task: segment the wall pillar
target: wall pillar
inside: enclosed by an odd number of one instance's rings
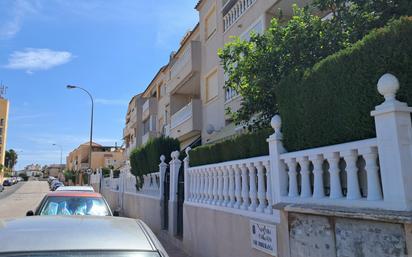
[[[407,104],[396,100],[395,95],[399,88],[399,82],[397,78],[390,74],[385,74],[379,79],[377,87],[380,94],[384,96],[385,100],[382,104],[377,106],[371,113],[375,120],[381,178],[384,200],[394,208],[401,210],[412,210],[412,191],[410,186],[412,185],[412,136],[411,116],[412,108],[407,106]]]
[[[184,182],[185,180],[184,187],[184,194],[185,198],[184,201],[186,201],[186,198],[189,199],[189,191],[190,185],[189,170],[190,166],[189,165],[190,160],[189,153],[191,149],[192,148],[188,147],[185,150],[186,156],[183,161],[184,163]],[[191,191],[190,193],[192,193]]]
[[[286,173],[284,163],[280,159],[280,154],[287,152],[283,146],[282,140],[283,138],[281,131],[281,119],[279,115],[275,115],[271,121],[271,125],[275,132],[267,140],[269,147],[270,163],[270,167],[269,180],[271,184],[272,194],[272,202],[268,205],[272,205],[280,202],[280,196],[287,196],[288,192],[287,190],[288,186],[288,174]]]
[[[182,163],[178,158],[180,153],[178,152],[180,151],[175,151],[171,153],[171,155],[172,159],[170,163],[170,184],[169,209],[169,233],[173,236],[177,234],[177,198],[178,180],[179,170]]]

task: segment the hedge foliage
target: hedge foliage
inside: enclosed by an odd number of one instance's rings
[[[290,151],[375,137],[374,119],[370,115],[371,111],[384,100],[377,91],[377,81],[384,73],[390,73],[396,76],[400,82],[400,89],[397,95],[399,100],[412,104],[412,18],[402,18],[388,24],[386,27],[372,31],[360,41],[348,48],[338,52],[317,63],[314,67],[300,74],[295,74],[282,81],[277,89],[279,111],[282,118],[284,141],[286,148]]]
[[[265,155],[267,155],[269,151],[266,140],[273,131],[272,129],[263,129],[257,132],[244,134],[228,140],[213,144],[200,146],[195,148],[189,152],[190,162],[190,166],[196,166],[233,160],[248,158]]]
[[[143,175],[154,172],[159,171],[160,156],[165,155],[167,164],[171,159],[170,155],[172,151],[180,150],[180,144],[178,140],[173,138],[165,137],[160,137],[149,140],[145,145],[140,147],[133,150],[130,156],[131,170],[134,175],[142,178]]]

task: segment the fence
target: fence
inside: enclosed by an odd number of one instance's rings
[[[304,204],[328,206],[341,206],[349,208],[370,208],[400,211],[412,211],[412,191],[409,187],[412,183],[412,143],[411,108],[394,98],[399,86],[398,80],[390,74],[386,74],[378,81],[378,91],[386,100],[375,108],[371,113],[375,120],[376,138],[291,152],[287,152],[282,143],[281,122],[280,116],[273,117],[271,122],[274,132],[268,139],[270,155],[193,167],[189,167],[190,148],[186,149],[187,157],[183,160],[184,168],[180,169],[183,162],[179,160],[179,152],[172,152],[172,162],[166,165],[164,156],[160,157],[159,171],[150,173],[144,176],[139,191],[136,186],[137,179],[130,173],[130,166],[122,170],[119,179],[114,179],[112,175],[101,182],[103,186],[113,191],[119,190],[122,200],[125,195],[157,200],[150,203],[145,202],[144,206],[153,206],[133,211],[139,213],[138,217],[157,218],[152,224],[158,225],[167,221],[169,233],[176,236],[178,226],[193,226],[197,224],[189,224],[190,220],[201,216],[201,212],[189,214],[183,211],[178,198],[181,180],[179,174],[184,171],[184,205],[205,208],[209,210],[221,211],[250,218],[257,218],[276,223],[280,222],[279,212],[272,207],[278,204]],[[119,200],[123,209],[131,208]],[[165,190],[165,181],[171,182]],[[188,216],[182,219],[184,212]],[[183,220],[181,225],[177,219]],[[168,176],[170,168],[170,181]]]

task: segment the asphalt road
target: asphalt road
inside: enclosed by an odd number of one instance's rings
[[[7,197],[8,196],[12,194],[17,190],[25,183],[27,182],[20,182],[12,186],[6,186],[4,187],[4,191],[2,192],[0,192],[0,200]]]
[[[27,210],[34,210],[40,202],[44,196],[49,190],[48,183],[45,181],[30,181],[26,182],[21,182],[9,188],[1,193],[0,194],[6,193],[7,195],[0,199],[0,219],[4,218],[25,217]]]

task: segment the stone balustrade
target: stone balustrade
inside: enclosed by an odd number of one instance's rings
[[[246,11],[250,6],[256,2],[256,0],[238,0],[223,17],[224,31],[225,31],[240,18],[242,14],[246,12]]]
[[[142,187],[139,192],[140,193],[142,193],[154,195],[159,195],[160,193],[160,185],[159,180],[160,182],[160,173],[158,172],[153,172],[155,173],[151,173],[144,175],[143,176],[143,183]]]
[[[327,203],[333,200],[333,204],[352,206],[370,206],[364,201],[375,201],[374,205],[383,200],[383,196],[381,188],[381,178],[379,172],[377,139],[371,139],[300,151],[280,154],[280,160],[282,163],[279,173],[285,173],[283,177],[287,178],[284,182],[287,186],[280,196],[282,202],[316,202],[321,203],[328,199]]]
[[[271,205],[272,199],[270,176],[270,165],[269,156],[264,156],[234,161],[225,162],[214,164],[187,168],[187,181],[184,182],[188,184],[186,201],[190,202],[236,209],[252,212],[273,214]]]

